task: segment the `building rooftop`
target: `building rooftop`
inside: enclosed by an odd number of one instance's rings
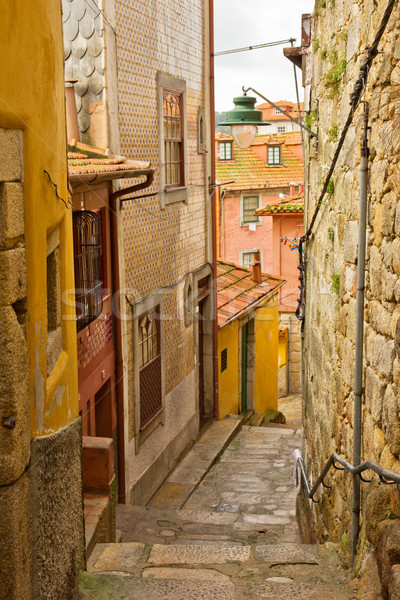
[[[276,114],[276,110],[274,106],[266,102],[256,106],[255,108],[262,111],[264,120],[277,121],[287,121],[289,120],[285,113],[296,119],[299,117],[299,112],[297,103],[292,102],[283,100],[281,101],[274,102],[278,107],[282,108],[282,114]],[[304,113],[304,104],[302,101],[300,104],[301,117]]]
[[[226,263],[218,260],[217,267],[217,305],[218,323],[219,329],[250,309],[261,301],[265,300],[275,292],[285,283],[285,279],[280,279],[267,274],[262,274],[262,283],[258,284],[252,278],[252,270],[244,267],[238,266],[232,263]]]
[[[216,161],[216,175],[219,182],[235,180],[231,184],[223,186],[227,190],[256,190],[272,188],[288,187],[290,182],[303,182],[304,172],[303,162],[292,152],[291,145],[301,146],[301,136],[300,131],[280,134],[257,135],[250,149],[240,150],[233,141],[233,160]],[[281,147],[281,165],[269,165],[260,158],[252,148],[264,145]],[[216,137],[216,141],[232,141],[233,137],[219,132]]]
[[[304,213],[304,191],[303,193],[288,198],[277,200],[272,201],[268,204],[258,209],[254,213],[254,215],[261,216],[269,216],[272,214],[302,213]]]
[[[72,140],[68,145],[68,166],[69,180],[72,185],[78,185],[82,183],[97,183],[108,180],[146,175],[153,171],[149,162],[139,161],[131,161],[122,156],[111,156],[107,154],[105,150],[91,146]]]

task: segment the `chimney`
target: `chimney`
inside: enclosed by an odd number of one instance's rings
[[[301,194],[303,192],[304,188],[304,184],[305,183],[301,182],[299,184],[299,194]]]
[[[66,113],[67,136],[67,140],[73,140],[80,141],[80,134],[79,130],[75,98],[74,85],[77,81],[76,79],[66,78],[65,83]]]
[[[259,284],[262,282],[261,268],[260,251],[258,250],[254,250],[253,253],[252,273],[251,278],[254,281]]]
[[[290,197],[294,197],[296,195],[295,193],[295,189],[296,183],[291,182],[290,184],[289,182],[290,190]]]

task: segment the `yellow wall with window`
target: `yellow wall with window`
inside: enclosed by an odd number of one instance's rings
[[[250,316],[255,318],[255,334],[254,385],[252,399],[248,404],[248,409],[254,409],[254,413],[264,413],[270,409],[276,410],[278,402],[278,311],[277,294],[268,299],[264,306],[259,306]],[[219,329],[218,340],[219,403],[219,417],[223,418],[228,414],[240,414],[241,373],[240,364],[241,357],[240,338],[240,331],[239,326],[247,319],[242,316],[242,320],[236,319],[226,326]],[[227,348],[227,369],[221,373],[221,352]]]
[[[219,417],[222,418],[229,414],[239,414],[239,391],[240,387],[239,370],[239,320],[234,320],[233,322],[220,329],[218,335],[218,362],[219,384]],[[227,350],[227,369],[221,373],[221,352],[226,348]]]

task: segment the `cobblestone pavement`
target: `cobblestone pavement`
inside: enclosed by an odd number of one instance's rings
[[[99,544],[90,559],[87,572],[82,575],[82,599],[96,600],[248,600],[261,598],[265,600],[351,600],[355,593],[348,583],[348,574],[342,570],[334,546],[302,546],[295,516],[296,491],[293,476],[293,449],[301,447],[301,429],[298,420],[301,412],[297,398],[297,410],[292,403],[293,413],[289,426],[244,426],[180,508],[172,501],[170,506],[118,506],[117,525],[122,535],[122,544]],[[170,484],[169,493],[174,491]]]
[[[250,427],[244,426],[186,503],[184,509],[195,511],[211,511],[217,514],[230,515],[233,540],[238,532],[247,535],[247,543],[258,540],[261,535],[267,543],[287,542],[300,543],[295,514],[295,505],[296,491],[293,476],[293,449],[301,447],[301,429]]]

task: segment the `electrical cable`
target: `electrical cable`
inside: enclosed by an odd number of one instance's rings
[[[295,38],[289,38],[291,39],[282,40],[274,42],[265,43],[252,46],[237,48],[235,49],[211,53],[212,58],[213,57],[225,55],[242,52],[252,50],[275,46],[289,43],[293,44],[296,40]]]

